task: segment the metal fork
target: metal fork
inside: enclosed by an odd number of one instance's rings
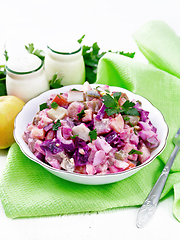
[[[141,228],[145,226],[149,221],[153,215],[155,211],[157,206],[162,192],[168,176],[172,165],[177,154],[180,148],[180,127],[177,132],[173,138],[173,140],[172,140],[175,145],[175,147],[168,160],[160,176],[148,196],[139,210],[137,216],[136,226],[139,228]]]

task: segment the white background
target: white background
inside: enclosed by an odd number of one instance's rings
[[[133,32],[146,22],[152,20],[163,20],[173,28],[180,37],[180,1],[176,0],[150,0],[152,1],[141,0],[112,1],[100,0],[95,1],[75,0],[58,1],[52,0],[15,0],[0,0],[0,64],[4,64],[4,59],[3,55],[4,49],[8,47],[17,51],[19,46],[30,43],[34,43],[36,47],[45,50],[49,38],[54,38],[58,40],[66,34],[68,34],[78,39],[84,34],[86,35],[83,43],[90,45],[97,41],[102,51],[106,51],[110,49],[113,51],[127,51],[132,52],[136,51],[135,59],[139,61],[145,61],[145,59],[139,51],[132,37]],[[135,225],[138,208],[130,208],[116,209],[104,212],[92,214],[83,214],[63,216],[26,219],[10,219],[6,217],[2,206],[0,203],[0,239],[5,240],[16,239],[20,240],[25,239],[29,240],[62,239],[84,240],[89,239],[139,239],[154,239],[160,240],[173,239],[180,240],[179,230],[180,224],[174,217],[172,213],[173,197],[160,202],[152,221],[144,228],[139,230]],[[2,173],[6,158],[7,150],[0,150],[0,176]]]

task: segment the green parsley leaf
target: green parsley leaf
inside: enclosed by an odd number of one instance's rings
[[[140,155],[144,154],[140,151],[133,149],[127,154],[131,155],[132,154],[136,154]]]
[[[78,137],[78,135],[74,135],[69,137],[72,139],[76,139],[74,138]]]
[[[116,101],[117,103],[121,95],[121,92],[115,92],[114,91],[113,96]]]
[[[85,115],[85,111],[83,109],[81,112],[77,114],[78,118],[78,120],[82,119]]]
[[[139,116],[139,113],[137,109],[132,107],[133,108],[130,108],[124,111],[124,115],[125,114],[133,116]]]
[[[105,92],[110,93],[110,91],[106,89]]]
[[[59,88],[63,86],[62,84],[61,86],[61,82],[63,78],[62,76],[62,78],[58,78],[57,73],[55,73],[52,78],[49,82],[50,88]]]
[[[41,112],[43,109],[49,108],[48,107],[47,103],[43,103],[40,105],[39,106]]]
[[[45,58],[45,54],[43,50],[36,49],[33,54],[40,58],[43,62]]]
[[[53,125],[52,130],[57,131],[58,129],[61,125],[61,123],[59,119],[55,122],[57,123],[53,122]]]
[[[105,105],[107,108],[110,107],[115,107],[117,104],[116,99],[115,99],[109,94],[105,94],[107,95],[103,95],[101,98],[105,101],[103,101]]]
[[[25,44],[25,49],[30,53],[32,54],[34,50],[34,44],[32,42],[31,44],[29,43],[27,47]]]
[[[128,115],[135,116],[139,116],[139,113],[137,109],[133,107],[135,106],[135,103],[133,102],[129,102],[131,101],[127,100],[126,101],[121,107],[118,102],[118,101],[121,95],[121,92],[117,92],[113,93],[113,96],[112,96],[109,94],[108,93],[102,96],[103,102],[105,104],[106,108],[105,110],[109,117],[110,116],[114,114],[119,114],[120,112],[123,116],[123,114]]]
[[[118,53],[121,55],[123,55],[127,57],[134,58],[135,54],[135,52],[131,53],[127,52],[128,53],[125,53],[122,51]]]
[[[92,54],[95,56],[97,56],[99,52],[100,49],[96,41],[92,46]]]
[[[89,135],[92,143],[92,140],[96,140],[97,138],[97,130],[95,129],[91,131],[90,130]]]
[[[84,34],[78,41],[77,39],[78,43],[80,43],[81,44],[85,36]]]
[[[125,120],[123,121],[129,121],[131,119],[127,116],[126,115],[123,119]]]
[[[74,88],[72,89],[70,90],[72,91],[80,91],[78,89]]]
[[[33,43],[29,43],[27,47],[25,44],[25,49],[31,54],[33,54],[40,58],[43,62],[45,58],[45,54],[43,50],[36,49],[35,51],[34,44]]]
[[[9,58],[8,53],[6,50],[4,52],[5,59],[7,62]]]
[[[129,101],[129,100],[125,100],[127,101],[123,104],[123,108],[126,109],[130,108],[131,107],[135,106],[135,103]]]
[[[59,103],[53,102],[51,103],[51,107],[55,109],[56,108],[60,105],[57,104]]]
[[[109,117],[110,116],[114,114],[118,114],[120,113],[120,109],[118,101],[119,98],[121,93],[117,94],[116,92],[114,99],[110,94],[106,93],[108,94],[102,96],[101,98],[105,101],[102,102],[105,104],[106,108],[105,110]]]
[[[135,107],[134,109],[135,103],[133,102],[128,101],[130,100],[126,100],[126,101],[122,106],[121,114],[122,113],[128,115],[135,116],[139,116],[139,113],[137,109]]]

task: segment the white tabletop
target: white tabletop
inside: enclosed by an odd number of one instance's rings
[[[81,0],[68,0],[64,1],[50,0],[9,0],[1,1],[0,26],[1,31],[0,38],[0,64],[4,64],[4,46],[17,50],[19,45],[19,41],[27,44],[34,43],[37,48],[44,49],[48,41],[49,37],[59,38],[63,34],[70,33],[78,39],[85,33],[84,44],[91,44],[97,41],[102,51],[111,50],[113,51],[136,52],[135,59],[142,62],[147,61],[139,51],[132,37],[133,32],[144,23],[151,20],[163,20],[168,24],[180,35],[180,13],[179,15],[180,4],[180,0],[153,0],[149,1],[137,0],[136,1],[130,0],[123,1],[119,0],[93,0],[89,1]],[[180,239],[179,232],[180,223],[174,217],[172,213],[173,199],[172,196],[160,202],[153,218],[145,228],[139,230],[135,225],[138,208],[134,207],[110,210],[103,212],[88,214],[67,215],[61,216],[24,219],[10,219],[6,217],[3,207],[0,202],[0,239],[7,240],[13,239],[24,240],[69,239],[77,240],[100,239],[132,239],[136,240],[147,239],[163,240],[170,239]],[[6,160],[7,150],[0,150],[0,177],[2,174]]]

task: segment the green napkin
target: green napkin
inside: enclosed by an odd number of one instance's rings
[[[50,216],[54,215],[102,211],[108,209],[129,206],[134,206],[141,205],[158,178],[173,148],[172,137],[178,129],[178,121],[180,117],[180,111],[178,108],[178,102],[180,102],[180,83],[174,71],[170,74],[164,70],[170,63],[175,67],[174,58],[166,55],[166,48],[157,49],[153,54],[153,52],[158,43],[162,44],[164,39],[159,32],[161,28],[160,25],[165,25],[162,29],[162,36],[168,31],[169,38],[178,39],[172,30],[164,23],[158,21],[149,23],[141,28],[134,34],[134,38],[137,42],[140,49],[144,49],[153,60],[151,65],[146,65],[138,62],[134,59],[111,53],[106,54],[100,61],[98,67],[97,83],[120,86],[130,90],[143,96],[150,100],[155,106],[161,110],[169,126],[170,131],[167,146],[163,153],[150,164],[139,172],[129,178],[119,182],[111,184],[99,186],[89,186],[68,182],[53,175],[40,166],[24,156],[16,143],[12,145],[8,153],[6,164],[0,184],[0,196],[6,215],[11,218],[29,217]],[[174,202],[173,211],[176,218],[180,221],[179,203],[180,199],[180,155],[178,155],[172,169],[161,197],[165,197],[173,193],[172,189],[174,188]],[[156,55],[160,56],[161,53],[164,58],[164,69],[161,61],[161,68],[156,62]],[[155,33],[155,28],[158,28],[158,37]],[[146,39],[147,31],[150,36]],[[153,37],[153,43],[150,42]],[[148,25],[152,25],[151,29]],[[147,57],[150,62],[150,57]]]

